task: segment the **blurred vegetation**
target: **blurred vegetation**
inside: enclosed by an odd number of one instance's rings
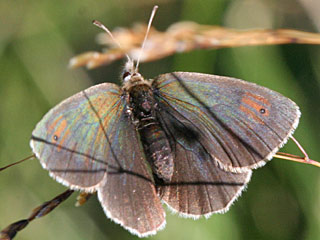
[[[159,4],[159,9],[153,25],[160,30],[164,30],[175,21],[188,20],[204,24],[219,25],[240,29],[257,28],[289,28],[319,33],[320,23],[320,5],[317,1],[295,0],[188,0],[184,1],[172,0],[141,0],[137,1],[123,0],[65,1],[1,0],[0,8],[0,167],[21,159],[31,154],[29,143],[31,132],[36,124],[47,111],[60,101],[75,93],[92,85],[103,82],[118,82],[123,62],[120,61],[108,66],[89,71],[85,69],[71,70],[67,68],[69,59],[75,55],[90,50],[101,50],[95,42],[95,35],[102,31],[91,24],[92,19],[98,19],[111,29],[120,26],[129,26],[134,22],[147,22],[151,10],[154,4]],[[181,218],[168,212],[166,228],[149,239],[282,239],[320,239],[320,168],[275,159],[264,167],[255,171],[248,189],[225,215],[214,215],[209,219],[194,220]],[[311,158],[320,161],[320,124],[320,47],[307,45],[272,46],[247,47],[217,50],[205,50],[177,55],[156,62],[141,64],[140,71],[145,77],[150,78],[161,73],[176,71],[195,71],[236,77],[268,87],[279,92],[295,101],[301,107],[302,117],[295,136],[305,148]],[[81,208],[74,208],[75,195],[48,216],[35,221],[19,234],[16,239],[138,239],[121,227],[106,218],[95,196]],[[25,163],[0,173],[0,229],[15,221],[27,217],[34,207],[62,192],[65,188],[50,178],[47,171],[43,170],[36,159]],[[295,145],[289,142],[281,151],[300,154]]]

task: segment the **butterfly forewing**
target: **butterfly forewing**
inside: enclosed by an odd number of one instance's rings
[[[154,92],[159,104],[160,111],[165,110],[188,128],[190,133],[196,134],[198,143],[212,156],[221,168],[228,171],[240,172],[261,166],[284,144],[291,135],[298,123],[300,113],[296,104],[289,99],[275,92],[263,87],[232,78],[196,73],[177,72],[158,76],[153,82]],[[185,139],[177,137],[178,144],[184,144]],[[189,144],[190,149],[198,148]]]
[[[119,121],[119,115],[115,114],[123,108],[120,97],[121,91],[117,85],[108,83],[104,83],[90,88],[79,93],[67,99],[48,112],[38,124],[32,134],[31,145],[33,151],[40,160],[43,167],[51,172],[49,174],[67,186],[88,191],[94,191],[104,176],[108,163],[106,156],[111,149],[109,132],[114,124]]]

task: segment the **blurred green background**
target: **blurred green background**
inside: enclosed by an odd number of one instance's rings
[[[44,1],[0,0],[0,167],[30,155],[29,140],[34,126],[48,110],[65,98],[92,85],[103,82],[117,82],[123,65],[122,61],[90,71],[85,69],[71,70],[67,68],[68,62],[71,57],[89,50],[102,50],[95,42],[95,37],[101,30],[91,24],[92,19],[98,19],[111,29],[120,26],[130,27],[133,22],[147,22],[153,5],[158,3],[159,9],[153,24],[157,29],[164,30],[175,21],[188,20],[204,24],[225,26],[239,29],[264,28],[290,28],[319,33],[320,23],[320,2],[308,0],[189,0],[185,1],[171,0],[138,0]],[[248,189],[225,215],[214,215],[209,219],[194,220],[181,218],[168,212],[166,228],[149,239],[282,239],[307,239],[312,240],[320,238],[320,169],[315,167],[282,160],[275,159],[264,167],[255,171]],[[243,79],[271,88],[294,100],[301,108],[302,116],[299,126],[294,135],[306,149],[311,158],[320,161],[320,46],[302,45],[285,45],[281,46],[266,46],[213,50],[204,50],[176,55],[155,62],[141,64],[140,71],[145,77],[150,78],[161,73],[176,71],[192,71],[225,75]],[[95,197],[82,207],[74,208],[76,194],[49,215],[33,222],[24,230],[17,235],[16,239],[137,239],[118,225],[107,219]],[[15,221],[27,217],[32,209],[66,189],[50,178],[47,171],[43,170],[37,160],[32,160],[0,173],[0,229]],[[294,144],[289,142],[282,151],[299,154]]]

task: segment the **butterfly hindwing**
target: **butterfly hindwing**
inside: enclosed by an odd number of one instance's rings
[[[279,148],[284,144],[291,135],[298,123],[300,113],[296,104],[289,99],[273,91],[255,84],[232,78],[197,73],[177,72],[158,76],[153,82],[154,92],[156,98],[159,103],[159,111],[166,109],[180,121],[187,123],[192,132],[197,134],[198,141],[219,165],[224,170],[235,172],[241,172],[261,166],[276,153]],[[180,144],[185,140],[177,139]]]
[[[197,133],[192,131],[192,126],[188,126],[188,123],[180,121],[175,115],[180,113],[174,113],[175,110],[170,110],[166,109],[159,112],[159,118],[164,129],[171,143],[171,147],[173,151],[174,159],[174,171],[171,183],[160,185],[159,189],[162,200],[175,212],[179,212],[181,216],[197,218],[203,215],[208,217],[213,213],[224,212],[228,210],[230,206],[238,197],[246,186],[250,179],[251,175],[251,171],[249,170],[242,173],[235,173],[224,171],[217,167],[217,163],[205,149],[203,145],[198,140]]]
[[[112,143],[112,147],[115,152],[119,153],[117,160],[113,159],[110,163],[113,167],[119,165],[121,168],[109,168],[106,176],[102,183],[98,189],[98,193],[99,199],[105,211],[107,216],[123,226],[131,232],[141,237],[143,237],[154,234],[165,225],[165,213],[155,189],[151,170],[147,164],[141,143],[134,125],[126,115],[122,114],[119,122],[114,127]]]

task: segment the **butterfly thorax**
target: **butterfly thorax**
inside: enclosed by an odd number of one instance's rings
[[[141,82],[129,88],[127,92],[127,100],[131,119],[136,127],[137,131],[139,132],[145,154],[151,166],[153,172],[157,179],[159,179],[165,182],[170,182],[173,172],[173,158],[171,149],[169,142],[165,133],[161,126],[157,117],[157,104],[155,100],[151,85]]]

